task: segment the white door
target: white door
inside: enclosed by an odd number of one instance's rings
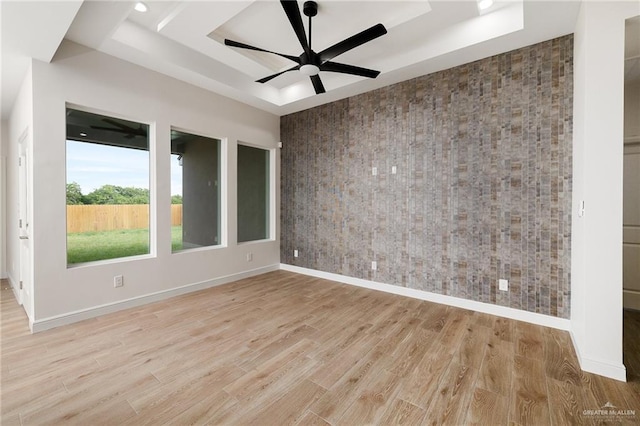
[[[640,310],[640,140],[635,143],[629,143],[624,145],[623,223],[623,304],[624,308]]]
[[[30,160],[28,146],[28,130],[22,134],[19,142],[18,175],[19,185],[18,208],[19,212],[18,217],[20,255],[19,259],[20,263],[19,274],[19,288],[18,293],[19,303],[22,304],[29,317],[32,317],[32,292],[30,242],[29,215],[30,208],[29,203],[30,198],[29,193],[30,189],[28,168]]]

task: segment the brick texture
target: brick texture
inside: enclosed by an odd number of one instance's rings
[[[283,263],[560,317],[569,318],[573,72],[572,68],[573,36],[569,35],[282,117],[281,259]],[[510,292],[498,291],[497,279],[506,278],[510,283]],[[371,260],[376,260],[378,269],[371,271]],[[293,249],[299,250],[300,257],[294,258]]]

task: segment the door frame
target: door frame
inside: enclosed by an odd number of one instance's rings
[[[28,126],[20,136],[18,142],[18,195],[17,199],[18,203],[18,240],[19,252],[18,256],[19,264],[19,279],[17,291],[18,301],[23,307],[29,317],[31,317],[33,302],[31,257],[31,234],[30,230],[31,194],[30,176],[29,169],[31,163],[30,146],[30,130]]]

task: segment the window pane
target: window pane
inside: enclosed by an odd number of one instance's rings
[[[257,148],[242,145],[238,145],[238,174],[237,178],[238,196],[237,208],[238,212],[238,242],[254,241],[269,238],[269,217],[270,185],[269,172],[270,168],[269,159],[269,151]]]
[[[171,147],[172,199],[172,251],[201,247],[220,245],[220,156],[221,140],[214,139],[172,130]]]
[[[149,253],[149,148],[148,135],[149,125],[71,109],[67,109],[66,171],[67,175],[66,189],[67,207],[67,264],[73,264],[147,254]]]

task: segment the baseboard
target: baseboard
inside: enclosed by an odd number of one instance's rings
[[[293,272],[366,288],[409,297],[489,314],[561,330],[569,331],[571,326],[570,320],[506,307],[449,296],[387,284],[331,273],[281,263],[280,269]]]
[[[116,302],[42,319],[34,321],[32,325],[32,332],[34,333],[73,323],[103,315],[163,300],[173,297],[221,285],[280,269],[278,264],[271,265],[243,272],[187,285]]]
[[[580,366],[583,371],[606,377],[620,381],[626,382],[626,367],[622,364],[615,365],[605,362],[584,357],[581,353],[579,344],[572,330],[569,331],[572,341]]]
[[[632,290],[623,289],[623,308],[628,309],[640,310],[640,292]]]

